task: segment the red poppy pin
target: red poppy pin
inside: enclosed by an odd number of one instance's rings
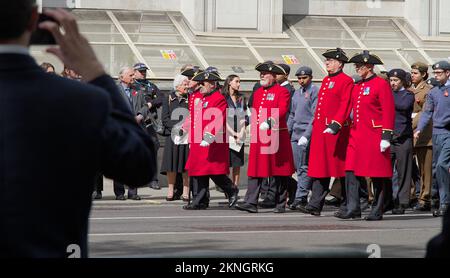
[[[444,93],[444,96],[447,97],[449,96],[448,90],[447,89]]]

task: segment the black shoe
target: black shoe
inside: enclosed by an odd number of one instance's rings
[[[289,204],[289,209],[293,210],[297,210],[298,208],[298,206],[306,206],[307,204],[307,202],[303,200],[295,200],[290,206]]]
[[[413,209],[415,211],[419,211],[424,212],[431,211],[431,207],[429,203],[425,203],[425,204],[418,203]]]
[[[150,188],[153,189],[157,190],[161,190],[161,188],[158,182],[156,181],[152,181],[149,185]]]
[[[229,197],[229,201],[228,205],[230,208],[236,205],[238,198],[238,194],[239,190],[237,188],[232,190],[234,190],[234,192],[230,198]]]
[[[400,215],[405,214],[405,209],[401,208],[395,208],[392,210],[392,214],[395,215]]]
[[[118,200],[126,200],[125,196],[123,195],[119,195],[118,197],[117,195],[115,199]]]
[[[399,205],[392,210],[392,214],[396,215],[400,215],[405,214],[405,209],[409,207],[409,203],[408,205],[401,204]]]
[[[276,213],[285,213],[285,208],[283,207],[277,207],[275,208],[274,208],[273,212]]]
[[[335,212],[334,212],[333,216],[339,218],[341,218],[343,214],[344,215],[346,213],[346,209],[345,211],[340,209],[341,210],[339,210]]]
[[[203,204],[195,205],[193,204],[190,204],[183,206],[183,209],[188,210],[205,210],[208,206],[207,204]]]
[[[137,195],[131,195],[133,196],[128,195],[128,199],[135,200],[141,200],[141,197],[140,196],[136,194]]]
[[[347,213],[349,212],[343,212],[339,211],[335,213],[334,216],[341,219],[360,219],[361,217],[361,212],[351,213],[353,212]]]
[[[258,211],[256,206],[251,204],[245,203],[241,203],[243,204],[239,204],[235,205],[235,209],[243,211],[246,211],[250,213],[257,213]]]
[[[338,198],[334,197],[333,198],[329,200],[325,199],[325,205],[330,206],[332,206],[339,207],[341,202]]]
[[[262,208],[275,208],[276,206],[277,205],[273,202],[264,200],[263,201],[258,203],[258,206]]]
[[[446,213],[448,206],[446,205],[442,205],[438,210],[434,210],[433,212],[433,216],[435,217],[439,217],[444,216],[445,212]]]
[[[367,221],[378,221],[383,219],[382,215],[376,214],[371,214],[367,216],[364,219]]]
[[[93,199],[97,200],[102,199],[102,193],[100,192],[94,192],[92,196]]]
[[[306,214],[310,214],[315,216],[319,216],[321,215],[321,211],[307,205],[305,206],[298,206],[297,209],[301,212]]]

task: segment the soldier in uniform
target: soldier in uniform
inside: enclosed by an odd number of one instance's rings
[[[232,207],[236,204],[237,198],[237,189],[233,188],[233,183],[227,175],[229,174],[229,156],[228,145],[225,139],[225,130],[227,102],[217,87],[217,81],[222,80],[216,71],[206,70],[196,74],[191,80],[199,82],[199,90],[193,93],[190,98],[189,105],[190,117],[180,130],[180,136],[189,131],[189,142],[190,146],[188,159],[186,163],[186,169],[190,177],[192,177],[192,189],[193,199],[191,203],[182,207],[187,210],[191,210],[206,209],[209,205],[209,179],[211,178],[215,184],[222,188],[229,198],[228,206]]]
[[[414,139],[414,152],[418,162],[418,168],[420,179],[420,191],[418,203],[414,208],[414,210],[421,211],[429,211],[430,209],[432,178],[432,122],[431,120],[420,135],[418,139]],[[425,103],[426,97],[432,87],[431,85],[427,84],[426,80],[428,79],[428,64],[417,62],[411,66],[412,88],[415,98],[412,126],[413,130],[416,130],[421,114],[421,112]]]
[[[292,98],[290,111],[288,119],[288,130],[291,136],[291,141],[297,174],[297,187],[294,202],[288,206],[290,209],[295,210],[299,205],[306,206],[309,192],[311,190],[312,180],[307,174],[308,170],[308,165],[307,160],[309,143],[311,138],[312,124],[316,107],[319,88],[312,84],[313,73],[311,67],[303,66],[298,69],[296,73],[300,87],[294,94]]]
[[[275,198],[277,193],[276,190],[276,184],[274,184],[274,180],[270,177],[268,179],[264,180],[262,186],[266,192],[263,201],[258,204],[264,208],[275,208],[276,204]],[[290,96],[290,103],[292,100],[292,98],[295,92],[295,89],[289,81],[290,67],[289,65],[282,63],[278,63],[279,66],[284,69],[285,73],[276,75],[276,81],[280,86],[284,87],[289,90]],[[297,188],[297,182],[292,178],[288,178],[288,205],[291,205],[294,201]],[[288,116],[290,111],[291,106],[290,105],[287,114]]]
[[[412,114],[414,106],[414,95],[406,89],[408,85],[407,74],[403,69],[393,69],[387,73],[390,80],[390,85],[394,95],[395,113],[395,128],[393,134],[391,149],[392,164],[397,171],[397,190],[394,190],[394,208],[392,211],[393,214],[404,214],[406,208],[409,208],[412,177],[413,162],[412,151],[413,136],[412,121]]]
[[[294,172],[293,158],[286,118],[290,100],[290,94],[288,90],[276,83],[276,74],[286,74],[283,68],[273,63],[260,63],[254,68],[260,72],[261,86],[254,94],[253,105],[253,111],[251,117],[251,138],[248,169],[248,188],[243,204],[236,205],[236,209],[254,213],[257,212],[257,206],[260,189],[262,183],[267,177],[271,176],[276,187],[276,206],[273,212],[278,213],[285,212],[286,200],[286,192],[288,179]]]
[[[328,194],[331,177],[340,178],[345,176],[344,166],[349,132],[349,124],[348,117],[350,106],[350,99],[353,86],[353,79],[341,71],[348,60],[345,52],[339,48],[327,50],[323,55],[326,58],[325,63],[329,75],[323,79],[318,95],[317,105],[314,118],[312,130],[308,171],[308,176],[313,177],[312,195],[307,206],[297,206],[301,212],[318,216],[321,212],[327,195]],[[345,184],[342,180],[340,184]],[[345,207],[345,200],[343,203]]]
[[[151,118],[155,120],[158,118],[158,113],[157,109],[161,107],[163,102],[164,96],[157,86],[150,81],[146,79],[146,76],[148,68],[144,63],[138,63],[133,66],[135,75],[135,82],[132,87],[138,92],[143,94],[147,103],[150,112],[147,116],[146,121],[146,128],[147,132],[155,143],[155,154],[157,154],[160,146],[158,137],[155,129],[153,125],[147,119]],[[161,188],[158,182],[158,171],[156,171],[154,176],[152,180],[148,186],[153,189],[160,190]]]
[[[341,219],[360,218],[361,214],[359,195],[360,184],[366,176],[372,178],[374,192],[374,199],[371,212],[365,219],[369,221],[381,220],[384,211],[389,209],[388,205],[392,205],[392,191],[391,180],[393,172],[389,148],[393,133],[395,116],[395,107],[393,94],[389,85],[383,78],[377,76],[373,71],[375,64],[384,64],[379,57],[364,50],[363,52],[352,57],[349,62],[355,63],[356,72],[362,77],[362,81],[355,85],[352,95],[353,122],[351,126],[350,135],[345,165],[346,177],[347,210],[334,215]]]
[[[440,84],[432,89],[428,94],[422,112],[417,129],[414,135],[416,140],[424,130],[431,118],[433,119],[433,129],[432,133],[433,149],[433,158],[436,169],[436,180],[438,188],[440,203],[440,208],[432,212],[434,216],[443,216],[450,203],[449,187],[450,183],[450,98],[449,94],[450,90],[450,64],[446,61],[441,61],[433,65],[434,74],[436,79]]]

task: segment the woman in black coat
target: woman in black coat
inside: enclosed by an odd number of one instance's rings
[[[227,131],[230,137],[231,135],[237,143],[243,143],[245,140],[245,130],[249,123],[249,119],[247,113],[247,105],[246,100],[243,95],[239,92],[240,86],[240,78],[236,75],[229,75],[226,79],[223,86],[222,92],[228,104],[227,117]],[[240,169],[244,164],[244,146],[243,144],[239,151],[230,147],[230,167],[232,167],[232,179],[235,187],[239,187],[240,173]]]
[[[189,80],[186,76],[181,75],[177,75],[174,80],[174,91],[170,92],[168,97],[164,99],[162,109],[162,122],[167,133],[171,134],[170,136],[166,137],[161,168],[161,174],[167,175],[168,181],[168,191],[166,199],[168,201],[172,201],[178,199],[174,197],[174,187],[177,174],[183,174],[183,200],[186,201],[189,199],[189,182],[185,166],[188,157],[189,149],[186,138],[180,137],[177,132],[188,115],[188,97],[187,92]]]

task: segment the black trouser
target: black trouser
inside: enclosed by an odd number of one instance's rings
[[[147,133],[150,137],[154,143],[154,148],[153,153],[157,156],[160,145],[158,135],[154,129],[153,126],[148,126],[146,129]],[[151,182],[158,181],[158,173],[159,175],[158,166],[159,166],[157,162],[156,166],[156,170],[151,180]]]
[[[345,184],[345,189],[347,200],[347,213],[361,214],[360,199],[360,192],[361,184],[365,183],[365,178],[363,177],[357,177],[355,176],[353,171],[346,171]]]
[[[393,204],[392,195],[392,187],[391,183],[390,178],[372,178],[374,195],[374,199],[372,203],[372,209],[370,213],[372,215],[382,215],[386,211],[392,209]]]
[[[233,183],[227,175],[211,175],[209,176],[192,176],[192,204],[197,206],[200,205],[209,205],[209,201],[210,197],[209,192],[209,179],[211,178],[213,182],[221,188],[230,198],[234,193]]]
[[[261,183],[260,191],[261,197],[265,200],[263,201],[273,202],[273,201],[275,197],[275,190],[269,185],[274,181],[269,177],[267,178],[263,178],[262,182]]]
[[[401,138],[397,141],[391,145],[391,155],[392,163],[393,167],[396,167],[398,175],[398,189],[394,198],[394,204],[397,206],[401,205],[404,206],[409,206],[410,198],[412,175],[412,153],[413,151],[412,138]]]
[[[290,177],[284,176],[275,176],[271,178],[271,185],[275,188],[274,193],[275,191],[275,196],[273,197],[276,207],[284,208],[286,204],[288,178]],[[258,202],[258,198],[260,193],[261,187],[263,183],[266,178],[260,178],[248,177],[248,183],[247,192],[245,196],[244,201],[249,204],[256,206]]]
[[[113,181],[113,186],[115,197],[120,196],[125,194],[125,188],[123,184],[116,181]],[[132,197],[136,195],[137,195],[137,188],[129,188],[128,191],[128,197]]]
[[[183,174],[181,173],[177,173],[176,178],[176,179],[174,187],[174,194],[178,196],[181,196],[183,193]]]
[[[320,211],[322,210],[324,205],[325,199],[330,190],[329,191],[329,186],[331,178],[315,178],[313,179],[312,190],[312,194],[308,204],[308,206]],[[342,189],[341,196],[342,194],[341,205],[341,209],[345,210],[346,204],[346,195]],[[345,184],[345,178],[339,178],[340,180],[340,185]]]
[[[263,202],[267,204],[276,204],[277,189],[277,185],[274,178],[272,177],[267,178],[269,179],[264,179],[261,185],[261,191],[263,191],[265,186],[265,193],[264,200]],[[287,188],[287,192],[290,198],[290,204],[294,201],[297,188],[297,181],[296,181],[291,177],[287,177],[287,182],[286,186]]]
[[[98,193],[101,193],[103,190],[103,177],[102,173],[97,173],[95,177],[94,184],[94,191]]]

